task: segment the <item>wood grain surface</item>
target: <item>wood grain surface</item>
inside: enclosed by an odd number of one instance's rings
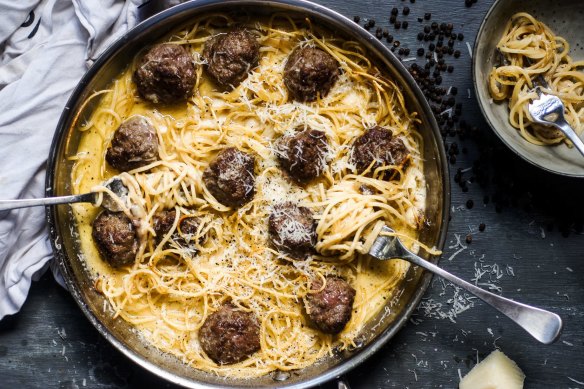
[[[525,388],[584,388],[584,247],[582,225],[584,218],[584,181],[555,176],[538,170],[511,153],[494,135],[482,117],[472,90],[471,61],[465,42],[473,43],[479,26],[492,1],[481,0],[467,8],[464,0],[385,0],[318,0],[323,4],[350,18],[360,15],[362,26],[370,17],[375,19],[376,27],[388,28],[390,33],[412,52],[405,57],[416,57],[416,51],[421,45],[415,37],[425,23],[417,20],[431,12],[431,21],[453,23],[455,31],[463,33],[464,39],[454,44],[462,53],[458,60],[448,56],[446,62],[454,66],[454,72],[444,74],[443,87],[458,87],[457,102],[463,103],[462,118],[472,128],[462,136],[445,136],[446,148],[457,142],[459,152],[454,163],[450,165],[452,179],[460,168],[464,188],[452,180],[452,214],[445,253],[440,264],[446,269],[469,280],[481,274],[479,282],[497,290],[505,296],[560,313],[565,322],[565,328],[559,342],[547,346],[539,344],[509,320],[462,291],[435,278],[422,303],[406,327],[373,357],[343,377],[352,388],[457,388],[460,377],[497,346],[517,363],[527,375]],[[84,317],[69,294],[54,282],[48,272],[40,281],[33,284],[29,298],[20,313],[0,321],[0,388],[174,388],[133,363],[105,341]],[[399,9],[399,20],[409,20],[408,30],[391,28],[388,19],[393,6]],[[411,8],[408,16],[401,15],[404,6]],[[423,65],[426,58],[417,57],[417,63]],[[472,235],[472,243],[466,243],[467,234]],[[485,224],[484,232],[478,231],[481,223]],[[337,387],[333,381],[326,388]]]

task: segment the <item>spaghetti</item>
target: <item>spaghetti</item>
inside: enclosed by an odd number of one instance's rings
[[[539,85],[545,93],[552,94],[561,98],[565,106],[565,117],[577,134],[581,134],[583,130],[584,110],[584,74],[580,70],[584,65],[584,61],[575,61],[568,55],[570,47],[565,39],[554,34],[548,26],[526,13],[518,13],[512,16],[497,47],[503,58],[504,64],[493,69],[489,76],[489,90],[492,98],[497,101],[509,100],[510,122],[526,140],[537,145],[552,145],[564,142],[571,144],[561,131],[534,123],[528,111],[530,100],[538,98],[534,83],[538,77],[543,77],[549,86]]]
[[[99,260],[99,255],[91,238],[91,223],[99,209],[91,205],[77,204],[73,207],[78,221],[84,255],[96,277],[96,288],[108,298],[113,314],[133,324],[150,343],[198,369],[231,377],[257,377],[272,371],[304,368],[339,349],[355,346],[355,338],[367,322],[380,311],[397,292],[409,265],[403,261],[376,262],[365,255],[382,225],[387,223],[416,247],[425,204],[425,185],[421,155],[422,139],[415,130],[417,115],[408,111],[398,86],[382,76],[357,43],[329,37],[307,21],[300,23],[280,14],[249,27],[258,31],[261,48],[261,62],[235,90],[220,93],[205,77],[202,65],[197,67],[198,76],[193,97],[183,107],[155,107],[139,99],[131,77],[135,62],[113,84],[109,91],[99,92],[102,97],[88,122],[79,129],[84,132],[77,152],[72,177],[74,193],[104,189],[99,183],[117,174],[105,163],[105,152],[115,129],[131,115],[146,115],[158,131],[160,160],[119,175],[129,189],[129,203],[123,211],[139,223],[140,245],[134,266],[114,270]],[[241,362],[231,365],[217,365],[202,350],[196,334],[207,317],[226,302],[259,317],[261,350]],[[287,56],[298,45],[316,45],[337,59],[343,72],[327,96],[309,104],[290,101],[281,77]],[[217,153],[229,145],[256,156],[256,194],[251,201],[235,211],[216,201],[204,186],[201,175]],[[306,260],[290,260],[269,245],[267,222],[272,205],[289,200],[311,209],[317,220],[318,254]],[[402,138],[411,155],[409,167],[385,166],[399,172],[398,178],[390,181],[354,174],[349,154],[352,141],[374,124],[387,127]],[[302,300],[310,290],[310,281],[332,275],[345,279],[357,290],[352,317],[340,335],[330,336],[310,327],[303,313]],[[299,127],[324,131],[329,142],[326,168],[322,176],[302,187],[290,181],[278,166],[275,145],[278,138],[291,133]],[[200,53],[207,38],[230,28],[237,22],[224,15],[208,15],[166,39],[170,42],[186,46],[199,66],[203,63]],[[166,245],[184,217],[196,217],[199,223],[190,248]],[[154,240],[153,216],[165,208],[177,211],[171,230],[161,239]],[[363,194],[363,185],[374,190],[376,195]]]

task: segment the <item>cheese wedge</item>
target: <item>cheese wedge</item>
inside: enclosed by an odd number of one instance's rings
[[[495,350],[486,358],[474,367],[460,382],[459,389],[522,389],[525,377],[523,373],[516,363],[499,350]]]

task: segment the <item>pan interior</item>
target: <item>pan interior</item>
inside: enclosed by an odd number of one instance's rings
[[[305,369],[287,374],[268,375],[257,379],[240,380],[228,379],[194,369],[152,347],[128,324],[120,319],[115,319],[103,308],[107,302],[101,294],[97,293],[79,247],[75,220],[68,206],[49,209],[49,219],[55,252],[62,272],[72,294],[88,318],[111,343],[130,358],[155,373],[175,383],[189,387],[231,386],[242,387],[311,386],[336,376],[357,364],[376,350],[402,326],[419,300],[429,281],[429,276],[411,268],[402,287],[403,292],[373,319],[361,333],[358,348],[335,355]],[[401,87],[410,111],[418,112],[422,122],[419,128],[424,140],[425,173],[427,189],[426,218],[429,222],[419,239],[427,245],[441,248],[444,242],[449,196],[444,154],[436,125],[429,109],[407,72],[383,46],[351,22],[328,10],[309,3],[248,1],[237,3],[237,15],[245,15],[249,18],[285,11],[292,17],[302,19],[309,16],[313,21],[362,44],[368,49],[371,59]],[[77,127],[87,120],[97,101],[82,105],[94,91],[105,89],[141,49],[182,24],[186,24],[193,16],[208,12],[229,12],[229,2],[209,1],[178,6],[147,21],[129,33],[127,37],[110,48],[86,75],[73,95],[61,120],[53,146],[47,183],[48,195],[65,195],[71,193],[70,180],[73,163],[69,157],[75,155],[80,138]],[[437,258],[425,255],[428,259],[436,262]]]

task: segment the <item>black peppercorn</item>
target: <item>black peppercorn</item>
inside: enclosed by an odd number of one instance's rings
[[[395,47],[399,47],[400,45],[400,41],[396,40],[393,42],[393,46]]]
[[[398,8],[394,7],[393,9],[392,7],[391,14],[392,15],[398,15]]]
[[[472,209],[474,205],[474,203],[472,199],[469,199],[468,201],[467,199],[466,206],[468,209]]]
[[[421,47],[417,49],[417,55],[419,56],[423,56],[424,54],[424,48]]]
[[[429,34],[431,30],[430,26],[425,26],[424,28],[424,32],[427,34],[428,32]]]
[[[410,11],[409,7],[405,6],[407,7],[404,7],[402,11],[403,15],[407,15],[405,16],[409,15]]]
[[[393,16],[390,16],[389,20],[390,24],[394,24],[396,21],[397,20],[395,15],[391,15]]]
[[[472,0],[465,0],[465,6],[467,7],[471,7],[473,3],[472,4]]]
[[[380,27],[378,27],[375,34],[378,39],[381,39],[382,37],[382,28]]]
[[[399,56],[400,55],[403,55],[404,53],[404,48],[400,48],[398,51]]]
[[[404,53],[406,56],[410,54],[410,50],[409,48],[405,48],[404,51]]]
[[[400,29],[402,24],[400,21],[396,21],[394,25],[395,29]]]
[[[479,226],[479,230],[480,232],[484,232],[486,228],[486,227],[485,223],[480,223]]]
[[[428,48],[430,51],[434,51],[436,47],[434,43],[431,43]]]
[[[467,234],[465,240],[467,244],[471,244],[472,242],[472,236],[471,234]]]
[[[419,34],[418,32],[417,39],[420,41],[422,41],[424,37],[424,33],[422,32],[420,32]]]
[[[424,19],[426,20],[430,20],[431,18],[431,13],[425,13],[424,15]]]
[[[431,25],[431,29],[433,30],[437,30],[438,28],[438,24],[437,22],[433,22]]]
[[[458,33],[457,38],[460,42],[461,41],[464,39],[464,35],[462,33]]]
[[[455,68],[451,65],[450,64],[447,68],[448,73],[452,73],[454,69]]]
[[[461,54],[462,53],[458,50],[455,50],[453,54],[455,58],[459,58]]]
[[[402,28],[405,29],[407,29],[409,24],[408,21],[404,21],[402,24]]]
[[[388,35],[386,39],[388,43],[394,42],[393,41],[394,38],[393,35],[389,34],[391,35]]]
[[[354,21],[355,23],[359,23],[360,21],[360,16],[354,16]]]

